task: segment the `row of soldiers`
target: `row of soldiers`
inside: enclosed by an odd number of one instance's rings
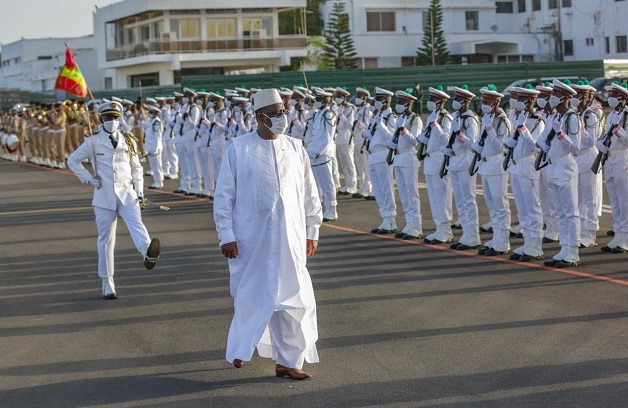
[[[625,84],[609,86],[611,112],[605,119],[601,105],[594,98],[595,89],[586,83],[573,84],[556,80],[536,87],[516,87],[510,90],[510,105],[507,112],[499,107],[504,96],[492,86],[481,88],[481,119],[469,108],[476,95],[465,86],[453,88],[453,98],[440,87],[429,88],[426,122],[412,111],[417,98],[405,90],[391,91],[376,87],[373,96],[366,88],[357,88],[353,96],[346,88],[281,88],[280,93],[287,113],[284,134],[300,139],[307,150],[325,209],[324,221],[338,219],[336,194],[376,200],[383,222],[372,233],[393,234],[402,239],[418,239],[423,237],[418,177],[422,161],[432,216],[437,230],[423,238],[425,243],[440,244],[452,242],[453,202],[458,214],[462,237],[450,247],[460,250],[477,249],[481,255],[492,256],[510,254],[511,216],[508,194],[509,181],[513,192],[524,244],[511,252],[510,259],[524,261],[544,258],[542,243],[560,241],[561,250],[546,264],[563,268],[579,263],[578,248],[595,246],[602,205],[602,166],[611,204],[615,236],[602,250],[615,253],[628,252],[628,179],[619,177],[628,169],[628,145],[626,129],[628,91]],[[185,88],[169,97],[147,98],[139,103],[112,97],[124,106],[120,128],[137,136],[140,151],[147,156],[154,181],[150,188],[163,188],[163,180],[181,178],[176,192],[212,198],[224,150],[233,138],[257,129],[251,103],[259,89],[238,88],[221,92],[206,92]],[[27,131],[32,162],[62,167],[64,155],[76,146],[76,136],[58,137],[64,123],[70,136],[70,125],[76,125],[79,136],[98,126],[97,116],[88,114],[89,107],[73,106],[77,114],[67,114],[63,103],[48,111],[13,115],[27,122],[13,127],[28,130],[29,118],[34,125]],[[479,226],[475,180],[479,172],[491,223]],[[396,220],[395,183],[405,218],[405,227],[398,232]],[[492,238],[483,244],[478,233],[480,229],[492,231]],[[42,119],[48,124],[47,136],[41,137]],[[1,127],[7,130],[4,116]]]

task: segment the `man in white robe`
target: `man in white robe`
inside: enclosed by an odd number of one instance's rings
[[[251,359],[256,346],[259,355],[276,361],[276,376],[286,376],[296,380],[304,380],[312,376],[301,369],[304,362],[315,363],[319,361],[315,343],[318,338],[315,301],[312,284],[306,265],[306,257],[315,254],[318,244],[318,231],[322,221],[322,209],[307,153],[299,140],[286,136],[287,122],[285,109],[276,89],[258,91],[254,100],[257,130],[235,138],[225,153],[219,173],[214,201],[214,217],[222,252],[229,260],[231,294],[234,298],[234,315],[228,337],[226,359],[238,368]]]

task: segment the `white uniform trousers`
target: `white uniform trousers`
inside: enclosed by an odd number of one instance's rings
[[[560,229],[556,207],[549,190],[549,183],[547,175],[547,167],[540,170],[539,191],[540,202],[543,216],[543,221],[545,224],[545,228],[544,237],[557,241],[560,235]]]
[[[418,184],[418,168],[408,167],[400,167],[394,167],[395,176],[397,183],[398,192],[405,216],[406,226],[403,230],[405,233],[414,236],[419,236],[422,232],[422,220],[420,208],[420,198]]]
[[[198,194],[202,189],[201,185],[202,181],[200,167],[200,160],[198,156],[198,152],[194,142],[194,139],[189,137],[184,136],[185,158],[190,176],[190,180],[191,188],[185,191],[191,193]]]
[[[314,165],[312,165],[312,171],[318,188],[319,194],[322,198],[322,201],[326,209],[337,206],[336,194],[336,190],[333,178],[332,169],[332,161],[330,157],[325,163]]]
[[[550,178],[548,181],[551,197],[557,212],[560,228],[560,243],[561,247],[573,247],[578,248],[580,243],[580,219],[578,207],[578,177],[575,175],[568,180]]]
[[[212,140],[210,143],[210,148],[212,153],[214,169],[214,176],[217,180],[219,173],[223,156],[227,145],[226,141],[222,139]]]
[[[178,162],[180,170],[180,184],[179,189],[185,191],[190,190],[191,184],[191,179],[189,167],[188,158],[186,154],[186,149],[183,140],[179,136],[175,144],[175,145],[178,158]]]
[[[164,176],[162,162],[162,152],[160,151],[155,154],[147,154],[147,156],[150,168],[153,173],[153,185],[158,186],[163,186]]]
[[[178,164],[178,155],[176,149],[174,145],[174,138],[168,137],[170,136],[165,136],[163,142],[162,163],[164,174],[170,176],[175,176],[179,173]]]
[[[117,210],[112,210],[99,207],[94,207],[95,218],[98,232],[98,240],[97,244],[98,254],[98,274],[100,278],[114,277],[114,251],[116,238],[117,216],[120,215],[126,225],[135,246],[140,253],[145,256],[151,240],[147,230],[142,221],[141,216],[141,211],[137,200],[128,206],[124,206],[118,198],[117,201]]]
[[[212,196],[214,195],[216,179],[215,181],[215,169],[212,149],[208,146],[203,146],[201,147],[197,147],[201,170],[202,179],[203,183],[203,193]]]
[[[332,172],[335,189],[338,190],[341,188],[340,180],[340,176],[338,162],[335,149],[334,149],[331,162],[332,166]]]
[[[370,196],[373,190],[370,175],[368,161],[368,154],[361,151],[361,146],[354,145],[354,157],[356,170],[357,180],[359,188],[359,193],[365,196]]]
[[[373,185],[374,193],[379,209],[380,216],[383,218],[389,218],[397,215],[394,195],[393,176],[393,168],[385,162],[378,163],[369,164],[369,169],[371,180]]]
[[[613,219],[613,230],[617,233],[628,233],[628,178],[625,171],[624,172],[613,169],[607,169],[606,166],[604,170],[605,174],[606,186],[610,202]]]
[[[464,235],[468,236],[474,242],[479,241],[479,220],[478,209],[476,199],[476,183],[477,175],[470,176],[468,170],[450,170],[449,173],[451,180],[454,197],[457,210]],[[466,242],[459,241],[465,244],[470,245]]]
[[[536,239],[543,239],[543,216],[540,201],[539,180],[530,179],[516,174],[511,174],[511,184],[518,214],[519,222],[526,236]]]
[[[578,204],[581,222],[581,229],[584,231],[596,231],[599,229],[598,210],[599,206],[598,185],[599,176],[591,171],[586,171],[578,174]]]
[[[492,227],[509,230],[511,222],[511,215],[510,206],[507,194],[508,186],[508,173],[504,173],[499,175],[481,175],[484,197],[488,210]]]
[[[341,191],[351,193],[357,192],[357,178],[354,157],[354,149],[353,144],[349,145],[337,145],[337,154],[340,167],[344,177],[344,186],[340,188]]]
[[[453,203],[452,198],[453,192],[449,174],[442,178],[438,175],[425,174],[430,207],[433,221],[437,226],[447,224],[448,227],[453,219]]]

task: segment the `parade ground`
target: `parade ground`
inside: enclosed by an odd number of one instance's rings
[[[171,208],[166,212],[150,206],[142,214],[151,236],[160,238],[163,252],[155,270],[146,271],[123,223],[119,220],[116,259],[117,300],[102,300],[100,280],[97,275],[96,228],[91,202],[92,188],[81,184],[69,170],[53,170],[30,164],[0,161],[0,408],[64,407],[461,407],[625,407],[628,396],[628,254],[603,254],[599,248],[611,239],[605,233],[612,227],[607,198],[596,248],[580,249],[581,265],[568,270],[545,267],[541,261],[524,264],[488,256],[369,233],[381,222],[375,202],[339,195],[338,221],[321,226],[319,252],[307,262],[317,296],[320,363],[304,367],[314,378],[301,382],[274,376],[274,361],[256,356],[239,370],[225,360],[226,337],[233,312],[227,263],[218,246],[210,200],[173,194],[179,180],[167,181],[164,190],[145,190],[148,199]],[[421,192],[424,234],[434,231],[424,185]],[[481,223],[489,221],[483,197],[478,194]],[[546,260],[558,251],[558,244],[544,244]],[[404,226],[400,204],[397,225]],[[523,240],[514,238],[510,243],[515,249]]]

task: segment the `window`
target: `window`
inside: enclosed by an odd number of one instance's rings
[[[404,67],[411,67],[415,66],[416,57],[412,56],[408,57],[401,57],[401,66]]]
[[[628,52],[628,49],[627,36],[623,35],[625,36],[616,36],[616,53],[624,53]]]
[[[367,32],[395,32],[396,30],[395,12],[367,12]]]
[[[230,38],[236,38],[236,18],[208,18],[206,23],[207,25],[207,30],[206,34],[208,40]]]
[[[273,32],[272,27],[272,17],[258,17],[256,18],[243,18],[243,36],[248,37],[263,38],[271,36]],[[234,36],[235,34],[235,24],[234,26]]]
[[[548,8],[551,9],[557,9],[558,7],[558,0],[548,0],[549,5]]]
[[[364,67],[365,69],[372,68],[378,68],[378,58],[364,58]]]
[[[147,24],[139,27],[140,38],[140,42],[146,42],[150,41],[150,26]]]
[[[537,11],[541,10],[541,0],[532,0],[532,9],[533,11]]]
[[[126,44],[132,45],[130,44],[135,44],[135,29],[133,28],[129,29],[127,29],[127,39]]]
[[[200,38],[200,20],[196,19],[174,19],[170,21],[170,26],[172,31],[177,33],[179,38],[183,39],[196,38]]]
[[[573,56],[573,40],[564,40],[563,44],[564,50],[564,56]]]
[[[497,1],[496,4],[496,13],[513,13],[513,2],[511,1]]]
[[[38,55],[37,60],[51,60],[52,58],[51,54],[46,56],[39,56]]]
[[[477,11],[466,11],[465,13],[466,29],[468,31],[475,31],[479,30],[479,12]]]
[[[523,13],[521,12],[526,12],[526,0],[518,0],[518,12]]]
[[[155,22],[152,24],[153,28],[153,35],[155,39],[160,40],[162,36],[162,34],[164,30],[164,22],[162,21],[157,21],[159,22]]]
[[[586,38],[585,41],[585,45],[588,46],[593,46],[594,44],[594,38]]]
[[[112,77],[105,77],[105,86],[104,86],[106,90],[114,89],[113,88],[113,84]]]
[[[605,37],[605,52],[606,54],[610,54],[610,37],[606,36],[608,37]]]
[[[572,1],[570,0],[562,0],[562,7],[571,7],[572,5]]]

